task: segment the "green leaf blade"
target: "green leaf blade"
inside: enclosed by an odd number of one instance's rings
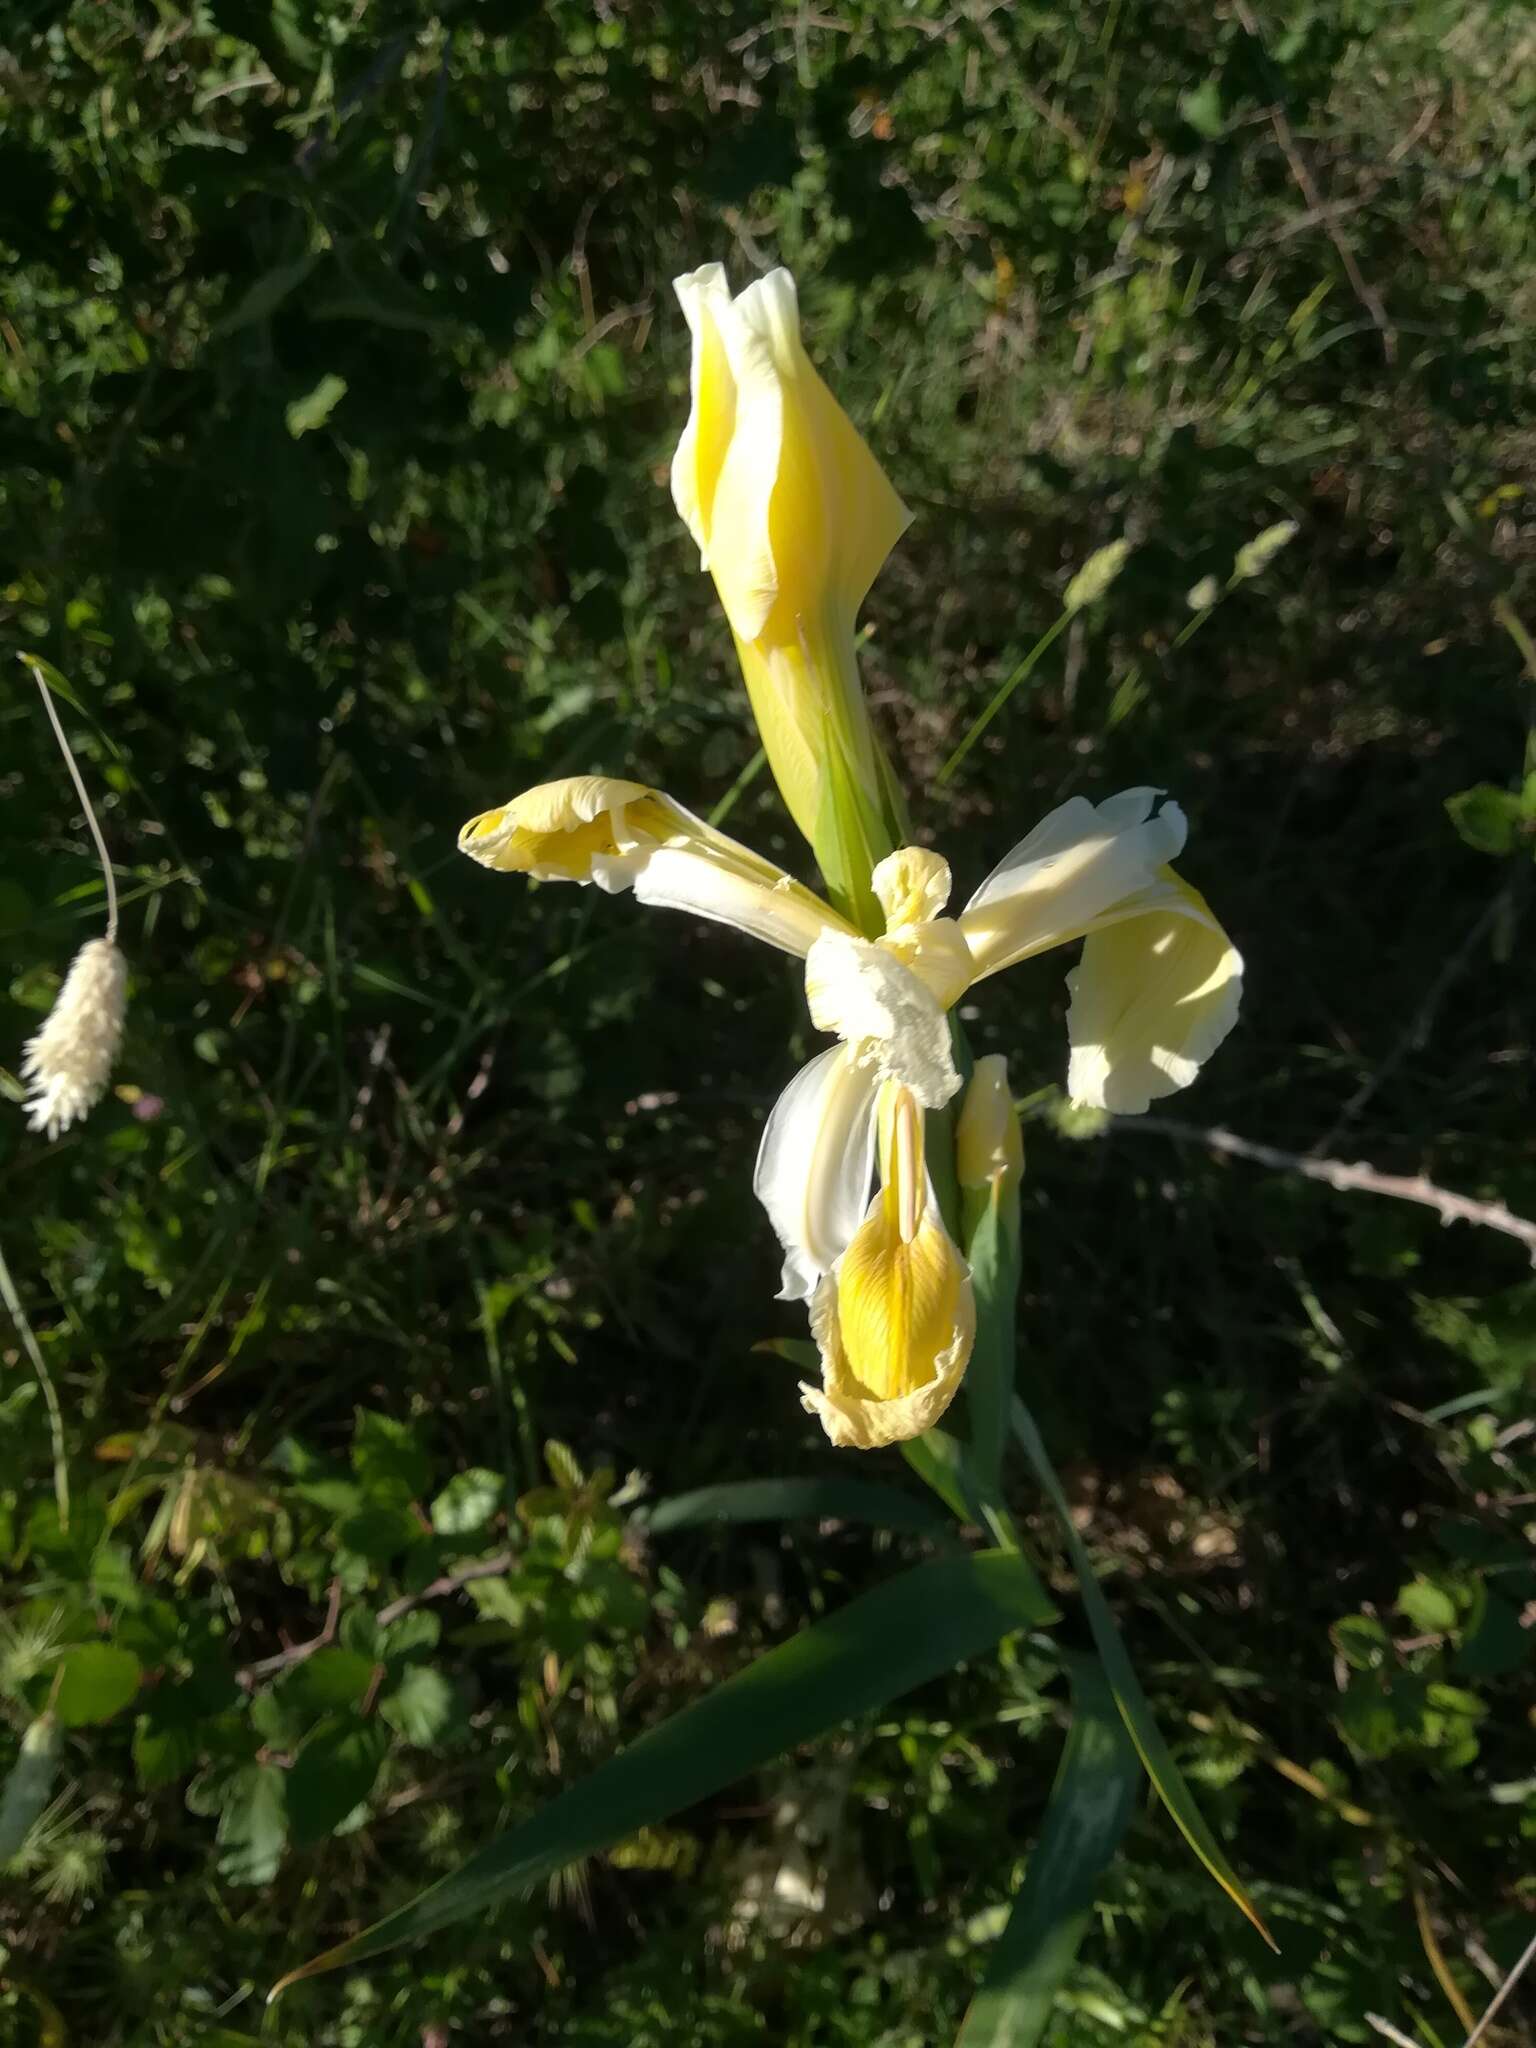
[[[1087,1551],[1071,1519],[1069,1506],[1038,1430],[1024,1403],[1015,1397],[1013,1405],[1014,1432],[1057,1511],[1078,1576],[1080,1594],[1103,1666],[1131,1739],[1160,1798],[1194,1853],[1272,1950],[1279,1948],[1207,1825],[1161,1733],[1098,1582]]]
[[[825,1729],[876,1708],[994,1645],[1004,1635],[1051,1619],[1032,1573],[1011,1554],[988,1552],[964,1558],[929,1561],[850,1602],[848,1606],[769,1652],[703,1699],[648,1733],[448,1876],[369,1929],[289,1974],[272,1993],[303,1977],[362,1960],[527,1891],[554,1872],[711,1795]]]
[[[1114,1857],[1134,1809],[1144,1770],[1100,1667],[1085,1657],[1071,1657],[1074,1715],[1041,1830],[1008,1922],[992,1956],[983,1986],[969,2007],[955,2048],[1032,2048],[1041,2037],[1088,1925],[1099,1880]]]
[[[656,1535],[716,1523],[740,1523],[784,1521],[799,1518],[832,1518],[882,1528],[927,1533],[948,1529],[947,1520],[927,1502],[876,1482],[833,1478],[781,1478],[718,1484],[659,1501],[644,1517],[645,1529]]]

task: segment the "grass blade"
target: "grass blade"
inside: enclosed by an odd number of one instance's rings
[[[1279,1949],[1210,1831],[1157,1726],[1110,1609],[1097,1582],[1089,1555],[1072,1521],[1068,1505],[1038,1429],[1024,1404],[1016,1398],[1013,1404],[1013,1431],[1058,1513],[1079,1580],[1079,1590],[1105,1673],[1129,1732],[1154,1787],[1195,1854],[1272,1949]]]
[[[780,1478],[712,1485],[662,1500],[642,1516],[645,1528],[653,1535],[714,1523],[743,1523],[787,1520],[804,1517],[831,1518],[889,1529],[930,1533],[949,1529],[949,1520],[925,1500],[875,1482],[833,1478]]]
[[[851,1602],[848,1606],[768,1653],[706,1697],[658,1727],[384,1920],[291,1973],[272,1993],[303,1977],[364,1960],[396,1944],[435,1931],[529,1889],[558,1870],[711,1795],[739,1777],[831,1726],[875,1708],[988,1648],[1010,1631],[1042,1625],[1052,1615],[1029,1568],[1017,1557],[996,1551],[925,1563]]]
[[[1005,1929],[992,1956],[983,1985],[970,2006],[956,2041],[956,2048],[1035,2048],[1090,1920],[1095,1891],[1123,1836],[1143,1780],[1142,1765],[1099,1664],[1084,1656],[1068,1659],[1074,1695],[1073,1719],[1042,1827]]]

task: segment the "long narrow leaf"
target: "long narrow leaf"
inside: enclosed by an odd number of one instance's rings
[[[979,1485],[988,1500],[1000,1500],[1003,1457],[1008,1437],[1015,1373],[1014,1323],[1020,1274],[1016,1193],[1004,1197],[988,1191],[965,1249],[972,1271],[977,1317],[974,1347],[965,1382],[971,1453]],[[1004,1200],[1012,1206],[1012,1227],[1005,1216]]]
[[[876,1708],[995,1644],[1003,1635],[1054,1619],[1029,1568],[1016,1556],[996,1551],[925,1563],[869,1593],[770,1652],[691,1707],[656,1728],[451,1874],[372,1927],[293,1972],[273,1992],[302,1977],[358,1961],[526,1892],[555,1871],[701,1800],[829,1727]]]
[[[1129,1822],[1143,1778],[1142,1765],[1099,1664],[1084,1656],[1069,1658],[1074,1698],[1073,1720],[1042,1826],[1006,1927],[992,1955],[983,1985],[966,2014],[955,2048],[1035,2048],[1090,1921],[1095,1893]]]
[[[925,1500],[873,1481],[833,1478],[777,1478],[714,1485],[662,1500],[642,1516],[646,1528],[655,1535],[716,1522],[741,1523],[788,1520],[802,1517],[832,1518],[884,1528],[928,1533],[949,1529],[949,1520]]]
[[[1195,1854],[1272,1949],[1279,1949],[1206,1824],[1162,1736],[1095,1575],[1090,1558],[1073,1524],[1069,1507],[1039,1432],[1024,1402],[1014,1398],[1013,1429],[1042,1486],[1056,1507],[1078,1576],[1080,1593],[1105,1672],[1128,1730],[1156,1790]]]

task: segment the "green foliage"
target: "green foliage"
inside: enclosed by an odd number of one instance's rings
[[[453,854],[459,821],[531,780],[602,767],[657,782],[793,866],[798,856],[754,758],[729,644],[664,489],[688,374],[668,277],[712,257],[798,267],[811,347],[916,514],[869,607],[864,673],[921,833],[945,846],[961,897],[1052,802],[1153,782],[1190,810],[1189,877],[1215,901],[1250,963],[1245,1026],[1172,1119],[1403,1171],[1531,1215],[1526,653],[1532,508],[1531,81],[1521,10],[1365,0],[1236,14],[1126,3],[969,11],[858,0],[831,19],[718,4],[490,11],[243,4],[113,11],[75,4],[19,11],[4,58],[0,638],[48,662],[117,864],[133,990],[116,1092],[56,1147],[0,1118],[3,1247],[60,1399],[59,1442],[24,1348],[0,1334],[0,1689],[8,2027],[146,2048],[257,2037],[262,1992],[290,1966],[384,1917],[795,1633],[928,1557],[929,1505],[894,1458],[847,1468],[809,1442],[749,1163],[800,1003],[778,962],[586,891],[506,889]],[[1154,1813],[1133,1820],[1045,2042],[1368,2041],[1367,2010],[1427,2039],[1460,2038],[1418,1931],[1415,1885],[1468,2001],[1529,1939],[1530,1438],[1536,1299],[1511,1240],[1049,1108],[1063,1062],[1055,966],[965,1018],[1035,1108],[1023,1197],[1021,1381],[1169,1753],[1282,1945],[1270,1958]],[[1026,1637],[678,1817],[665,1858],[618,1845],[449,1939],[289,1993],[267,2039],[409,2048],[440,2035],[570,2042],[901,2045],[954,2037],[1029,1866],[1061,1748],[1059,1669]],[[1,663],[0,1093],[80,941],[101,928],[101,884],[26,669]],[[1076,1579],[1059,1525],[1017,1473],[1008,1503],[1073,1631]],[[767,1473],[802,1491],[787,1529],[696,1500]],[[1085,563],[1125,539],[1118,577],[1040,646]],[[1274,109],[1329,212],[1299,184]]]

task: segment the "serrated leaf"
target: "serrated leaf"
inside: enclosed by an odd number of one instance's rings
[[[709,1796],[802,1741],[884,1703],[990,1647],[1005,1634],[1051,1619],[1032,1572],[1011,1553],[988,1552],[923,1564],[867,1594],[777,1648],[635,1743],[451,1874],[365,1932],[289,1974],[282,1984],[363,1959],[526,1892],[554,1872]]]
[[[352,1467],[367,1493],[376,1500],[404,1504],[425,1493],[431,1476],[428,1455],[410,1425],[376,1411],[358,1410],[351,1456]]]
[[[280,1865],[288,1831],[284,1794],[284,1773],[271,1766],[252,1763],[235,1772],[222,1789],[217,1840],[224,1850],[217,1867],[230,1882],[252,1885],[270,1884]]]
[[[487,1468],[470,1468],[455,1475],[433,1501],[430,1513],[434,1530],[442,1536],[455,1537],[471,1534],[486,1526],[494,1517],[503,1500],[504,1483],[501,1475]]]
[[[105,1722],[127,1706],[137,1695],[143,1672],[138,1658],[126,1649],[103,1643],[91,1643],[70,1650],[61,1661],[57,1689],[51,1704],[62,1726],[75,1727]]]
[[[455,1691],[449,1679],[434,1667],[425,1664],[405,1667],[398,1686],[381,1702],[380,1712],[385,1721],[407,1742],[420,1747],[429,1746],[451,1721],[455,1707]]]
[[[336,1830],[370,1793],[384,1753],[384,1740],[377,1726],[352,1713],[334,1715],[319,1725],[304,1741],[287,1775],[287,1809],[296,1846],[310,1846]]]
[[[367,1694],[376,1667],[373,1659],[356,1650],[333,1646],[322,1649],[299,1664],[283,1681],[280,1689],[285,1706],[325,1714],[357,1703]]]

